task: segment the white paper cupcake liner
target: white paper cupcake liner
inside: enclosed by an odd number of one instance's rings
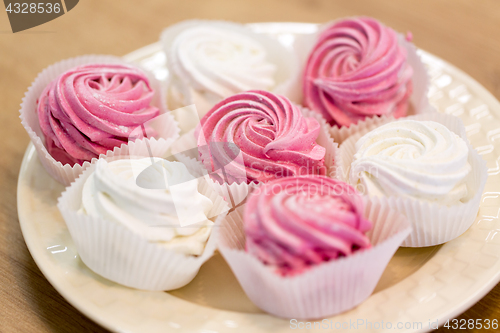
[[[157,243],[149,242],[122,225],[105,219],[92,217],[78,212],[82,204],[82,191],[86,180],[94,170],[97,163],[93,162],[61,196],[58,201],[58,207],[65,221],[80,257],[87,267],[99,275],[109,280],[132,288],[157,291],[177,289],[189,283],[196,275],[200,268],[213,254],[216,247],[216,233],[212,232],[201,255],[196,257],[178,253]],[[212,220],[223,219],[228,209],[226,202],[204,181],[200,181],[198,189],[200,193],[211,199],[214,204],[207,216],[213,216]],[[119,157],[115,156],[108,160],[114,160]]]
[[[432,113],[412,116],[404,119],[439,122],[458,135],[467,143],[469,150],[468,161],[472,167],[471,174],[467,182],[467,186],[475,195],[465,203],[461,203],[450,206],[442,205],[414,198],[394,197],[387,197],[381,198],[392,208],[402,213],[408,218],[413,230],[407,239],[403,242],[402,246],[411,247],[422,247],[442,244],[458,237],[466,231],[475,221],[479,207],[482,194],[488,177],[486,163],[469,143],[462,121],[457,117],[451,115],[439,113]],[[351,135],[345,142],[341,144],[337,178],[344,181],[349,182],[349,172],[353,157],[356,152],[355,145],[358,139],[372,129],[395,119],[391,118],[380,119],[373,118],[368,120],[362,130]]]
[[[194,135],[194,129],[192,129],[173,143],[171,149],[171,154],[178,160],[182,162],[189,161],[190,164],[196,159],[198,163],[197,166],[198,174],[203,173],[206,180],[214,191],[224,198],[224,199],[232,209],[243,202],[252,189],[258,186],[261,183],[253,182],[247,186],[247,184],[242,184],[232,183],[231,185],[227,184],[220,184],[210,178],[208,170],[202,164],[197,147],[197,141]]]
[[[249,184],[243,183],[221,184],[218,182],[211,179],[209,175],[210,172],[203,165],[197,146],[197,141],[194,135],[194,129],[183,135],[172,144],[171,152],[176,159],[182,162],[193,159],[198,159],[199,163],[199,167],[203,170],[206,180],[214,191],[224,198],[231,208],[234,208],[243,202],[251,191],[261,183],[257,182],[253,182]],[[337,146],[337,151],[340,151]]]
[[[68,59],[56,63],[43,70],[32,83],[25,95],[21,104],[20,113],[21,122],[28,134],[36,149],[39,158],[46,171],[55,179],[64,185],[68,185],[91,164],[85,161],[82,165],[76,164],[73,167],[68,164],[63,165],[61,162],[55,160],[48,152],[44,144],[45,140],[44,136],[39,126],[37,112],[37,101],[45,87],[54,80],[61,74],[66,71],[77,66],[92,63],[104,63],[111,64],[120,63],[135,66],[118,57],[102,55],[87,55]],[[161,84],[151,73],[143,70],[150,82],[152,89],[156,92],[151,103],[159,108],[161,115],[156,119],[152,120],[153,126],[158,132],[158,139],[149,139],[151,146],[158,151],[162,149],[166,153],[173,140],[177,138],[179,134],[179,129],[177,123],[173,117],[167,112],[164,94]]]
[[[174,109],[195,103],[202,117],[215,103],[210,102],[206,103],[197,102],[190,92],[190,88],[197,92],[185,78],[175,76],[175,70],[179,65],[171,60],[175,58],[171,54],[171,46],[175,38],[184,30],[201,25],[208,25],[220,28],[250,37],[260,43],[267,51],[267,57],[268,61],[276,66],[277,70],[275,76],[276,86],[269,91],[286,96],[295,103],[301,103],[301,68],[297,57],[292,49],[284,46],[276,39],[270,36],[253,32],[250,28],[244,25],[232,22],[211,20],[187,20],[168,27],[161,34],[160,41],[167,56],[169,70],[172,76],[169,82],[168,94],[169,98],[169,108]],[[194,127],[197,124],[191,124],[190,128],[182,128],[186,131]],[[179,118],[179,122],[184,123]]]
[[[194,132],[194,128],[179,137],[171,146],[171,152],[173,155],[182,154],[194,159],[198,159],[199,156],[197,148],[197,141]]]
[[[412,78],[413,91],[410,99],[410,103],[412,108],[410,115],[433,113],[438,112],[429,103],[427,95],[429,88],[429,77],[426,68],[417,52],[415,45],[410,42],[408,42],[402,34],[398,34],[398,43],[407,50],[407,61],[414,71]],[[334,140],[340,144],[344,141],[351,135],[357,132],[366,125],[364,124],[366,120],[381,118],[385,119],[386,118],[394,118],[391,116],[373,116],[360,121],[356,124],[348,126],[350,127],[333,125],[330,129],[330,134]]]
[[[256,306],[269,313],[280,317],[300,319],[315,319],[334,315],[350,309],[361,303],[371,295],[388,263],[399,246],[412,229],[404,216],[389,208],[386,203],[376,199],[366,199],[364,217],[373,222],[373,228],[367,235],[374,247],[356,253],[350,256],[318,265],[296,276],[284,277],[277,274],[272,267],[265,265],[255,257],[245,251],[245,237],[243,219],[244,206],[238,208],[219,221],[221,226],[217,228],[219,250],[229,265],[247,295]]]
[[[246,199],[251,192],[258,187],[263,184],[260,182],[251,182],[250,184],[244,183],[234,183],[230,184],[226,183],[222,184],[208,177],[207,180],[211,185],[211,186],[218,194],[222,196],[231,208],[233,209],[244,203]]]

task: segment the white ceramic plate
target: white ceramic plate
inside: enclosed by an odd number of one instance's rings
[[[477,220],[465,234],[453,241],[441,246],[416,249],[400,249],[390,263],[372,296],[355,309],[321,322],[323,328],[348,328],[352,331],[364,332],[391,327],[393,332],[421,332],[430,330],[429,322],[443,324],[447,319],[457,316],[475,303],[496,285],[500,277],[500,103],[486,90],[463,72],[426,52],[420,51],[431,77],[430,100],[440,111],[459,116],[465,123],[470,141],[488,163],[489,176]],[[39,161],[31,143],[24,156],[18,183],[18,212],[23,235],[34,260],[51,284],[74,306],[94,321],[113,331],[128,332],[161,332],[180,331],[212,333],[217,332],[288,332],[296,324],[263,313],[249,301],[221,256],[217,254],[204,265],[195,280],[185,287],[172,292],[146,292],[126,288],[101,278],[88,269],[79,258],[66,226],[56,207],[56,200],[64,188],[48,176]],[[284,44],[293,44],[295,36],[314,32],[318,26],[311,24],[273,23],[251,25],[259,32],[277,35]],[[165,58],[158,44],[153,44],[126,56],[155,71],[157,76],[164,79],[168,74],[164,67]]]

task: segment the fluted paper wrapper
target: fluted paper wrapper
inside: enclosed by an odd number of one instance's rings
[[[321,115],[306,108],[301,108],[302,115],[305,117],[311,117],[316,119],[320,125],[320,131],[316,143],[326,148],[325,158],[326,176],[336,179],[337,167],[336,161],[340,158],[340,150],[337,143],[333,141],[328,132],[328,125]],[[226,183],[221,184],[209,178],[206,180],[211,183],[215,191],[227,201],[231,208],[234,208],[243,202],[253,189],[259,186],[260,182],[254,181],[249,184],[245,183],[238,183],[234,182],[230,184]],[[182,160],[187,157],[192,158],[197,158],[198,153],[197,149],[197,141],[194,135],[194,130],[191,131],[180,137],[172,146],[172,152],[178,159]],[[205,156],[199,157],[203,160]]]
[[[190,158],[195,159],[199,159],[199,154],[198,150],[197,141],[194,133],[195,129],[191,129],[191,130],[182,135],[172,144],[171,149],[171,153],[176,156],[179,155],[184,155]]]
[[[413,90],[410,100],[409,116],[413,115],[433,113],[438,112],[429,103],[427,95],[429,88],[429,79],[426,68],[417,52],[415,45],[405,39],[403,35],[399,34],[398,37],[399,44],[407,50],[407,61],[413,70],[412,82]],[[334,140],[340,144],[346,140],[351,135],[361,130],[367,126],[366,122],[373,125],[372,121],[385,121],[389,118],[393,120],[393,116],[375,116],[367,118],[349,126],[350,127],[343,126],[339,127],[335,125],[330,128],[330,134]]]
[[[178,160],[183,162],[187,160],[198,159],[200,163],[198,167],[206,175],[205,179],[216,192],[228,203],[232,209],[242,203],[253,189],[259,186],[260,182],[253,182],[249,184],[243,183],[235,183],[229,184],[227,183],[221,184],[209,177],[209,172],[202,163],[197,146],[197,141],[194,135],[194,129],[183,135],[172,144],[171,151],[172,155]],[[337,152],[341,151],[336,146]]]
[[[392,208],[404,214],[408,219],[412,227],[412,232],[402,245],[406,247],[424,247],[442,244],[461,236],[474,222],[478,212],[481,198],[487,179],[487,168],[485,162],[470,144],[466,136],[465,128],[461,120],[457,117],[441,113],[433,113],[407,117],[403,119],[439,122],[458,135],[467,143],[469,150],[468,161],[472,168],[467,183],[467,188],[475,194],[465,203],[460,203],[450,206],[442,205],[415,198],[393,197],[387,197],[381,198]],[[366,121],[367,125],[363,129],[351,135],[340,147],[340,157],[337,178],[349,182],[349,172],[353,157],[356,152],[355,145],[359,138],[374,128],[394,120],[393,118],[378,119],[374,118]]]
[[[229,183],[220,184],[219,182],[215,181],[209,177],[207,180],[211,185],[214,190],[225,199],[228,204],[231,208],[235,208],[244,203],[249,194],[256,188],[262,185],[262,183],[254,181],[249,184],[245,183],[237,183],[227,184]]]
[[[263,34],[254,32],[247,26],[237,23],[225,21],[209,20],[188,20],[177,24],[170,26],[163,31],[160,37],[160,41],[163,49],[167,56],[169,71],[173,74],[169,81],[168,95],[169,97],[169,107],[173,110],[187,105],[196,104],[201,117],[215,104],[208,101],[203,101],[192,96],[188,89],[198,90],[189,82],[185,82],[184,78],[174,77],[176,72],[172,69],[178,68],[179,65],[171,60],[175,58],[171,54],[171,47],[176,37],[185,30],[202,25],[206,25],[223,29],[229,32],[238,33],[253,39],[265,48],[267,52],[267,61],[276,66],[276,72],[274,76],[276,86],[269,91],[286,96],[292,101],[296,103],[301,103],[300,66],[297,56],[292,49],[283,45],[276,39],[270,36]],[[197,124],[183,116],[182,112],[175,112],[176,118],[181,124],[184,132],[195,127]]]
[[[48,152],[45,146],[45,139],[38,122],[37,109],[37,101],[46,86],[57,78],[66,71],[77,66],[93,63],[110,64],[125,64],[131,66],[135,65],[126,62],[121,58],[112,56],[100,55],[86,55],[68,59],[56,63],[43,70],[32,83],[25,95],[22,102],[20,112],[20,117],[21,121],[36,149],[39,158],[46,171],[55,179],[59,182],[67,186],[77,178],[84,170],[90,166],[91,162],[85,162],[81,165],[77,163],[73,166],[56,161]],[[152,104],[160,109],[161,115],[155,119],[151,120],[152,127],[158,132],[158,139],[151,138],[147,139],[154,155],[159,156],[161,152],[166,153],[173,141],[179,134],[179,129],[174,117],[167,112],[164,94],[161,84],[150,72],[140,69],[146,74],[155,93]]]
[[[316,266],[295,276],[284,277],[276,273],[273,267],[267,266],[245,250],[245,239],[243,215],[245,206],[239,207],[220,221],[220,227],[216,228],[219,250],[229,265],[247,295],[256,306],[269,313],[279,317],[301,319],[315,319],[335,315],[348,310],[361,303],[371,295],[388,263],[399,246],[411,231],[408,221],[403,215],[391,209],[384,203],[377,199],[365,199],[365,217],[373,222],[373,228],[367,235],[374,247],[358,252],[350,256],[327,262]]]
[[[82,204],[82,192],[85,182],[94,170],[96,164],[94,161],[58,199],[58,207],[65,221],[80,257],[87,267],[99,275],[114,282],[133,288],[145,290],[160,291],[177,289],[189,283],[197,274],[202,264],[206,262],[213,254],[216,247],[216,235],[213,231],[205,246],[203,253],[199,256],[192,256],[178,253],[161,245],[161,243],[149,242],[122,225],[105,219],[91,217],[78,211]],[[199,192],[209,198],[214,204],[207,216],[215,216],[210,220],[223,219],[228,209],[227,204],[210,186],[207,182],[200,180],[198,188]],[[108,161],[124,158],[137,158],[141,156],[111,156]],[[190,169],[189,162],[187,166]]]

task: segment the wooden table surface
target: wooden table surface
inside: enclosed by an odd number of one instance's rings
[[[51,64],[64,58],[93,53],[123,55],[145,45],[155,42],[164,27],[185,19],[198,18],[231,20],[244,23],[251,22],[284,21],[324,22],[340,17],[358,15],[372,16],[401,32],[412,31],[415,44],[460,68],[478,81],[500,100],[500,0],[423,0],[417,1],[371,0],[361,1],[345,0],[339,1],[317,0],[256,0],[238,1],[234,0],[164,1],[159,0],[139,1],[84,0],[80,2],[72,11],[53,21],[24,32],[12,34],[5,11],[0,14],[0,78],[0,151],[4,152],[0,160],[0,288],[0,332],[77,332],[81,331],[104,332],[106,331],[81,314],[61,297],[43,276],[30,255],[24,242],[19,225],[16,204],[16,191],[17,179],[23,155],[29,140],[18,118],[19,105],[26,90],[39,71]],[[500,319],[500,285],[496,286],[489,294],[459,317],[467,319]]]

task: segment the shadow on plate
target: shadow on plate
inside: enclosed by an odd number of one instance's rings
[[[260,309],[255,306],[246,295],[229,267],[223,258],[217,251],[214,256],[201,267],[200,271],[193,281],[186,286],[168,293],[174,296],[190,302],[209,307],[230,311],[250,313],[263,313]],[[438,252],[441,246],[433,246],[435,247],[415,248],[401,248],[397,251],[384,272],[378,284],[375,289],[374,293],[382,291],[400,282],[418,270]]]

